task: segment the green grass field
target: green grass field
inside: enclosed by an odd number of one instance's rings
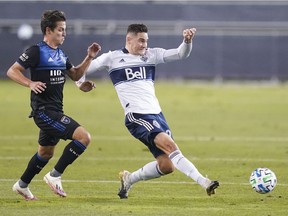
[[[98,81],[96,91],[85,93],[81,92],[69,81],[65,87],[64,106],[65,113],[73,117],[89,130],[92,135],[92,142],[88,149],[72,166],[68,167],[63,176],[63,186],[68,195],[67,199],[55,196],[43,180],[43,176],[54,166],[67,142],[62,141],[58,144],[54,158],[32,182],[30,186],[31,191],[38,197],[38,201],[28,202],[12,192],[12,186],[22,173],[32,155],[36,152],[38,130],[28,115],[30,111],[29,100],[29,89],[8,81],[0,81],[0,116],[1,120],[0,141],[0,215],[90,215],[109,216],[126,215],[209,216],[287,216],[288,208],[288,134],[288,85],[284,84],[279,86],[227,84],[223,85],[165,82],[156,82],[156,91],[164,113],[176,140],[184,155],[194,163],[202,174],[219,181],[221,185],[215,196],[209,197],[201,187],[178,171],[165,177],[145,182],[140,182],[134,185],[127,200],[120,200],[117,195],[119,183],[118,172],[123,169],[134,171],[153,159],[151,155],[141,143],[130,136],[124,125],[124,115],[113,86],[110,82]],[[250,174],[256,167],[268,167],[276,173],[278,180],[277,188],[269,194],[263,195],[254,192],[248,182]]]

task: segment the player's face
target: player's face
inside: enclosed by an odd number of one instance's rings
[[[65,39],[66,33],[66,22],[64,21],[59,21],[56,23],[56,27],[53,31],[50,29],[48,29],[47,33],[46,31],[46,35],[49,37],[50,43],[56,46],[62,45]]]
[[[65,40],[66,32],[66,22],[64,21],[60,21],[56,23],[58,24],[57,25],[55,29],[54,30],[54,38],[55,42],[59,44],[59,45],[63,44],[64,40]]]
[[[130,42],[130,50],[131,54],[138,55],[144,55],[147,48],[148,40],[148,35],[149,34],[142,32],[135,35],[134,33],[132,36]]]

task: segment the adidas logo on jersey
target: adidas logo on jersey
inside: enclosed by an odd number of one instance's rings
[[[125,60],[123,58],[118,62],[121,63],[125,62]]]
[[[49,56],[48,62],[53,62],[54,60],[50,57]]]

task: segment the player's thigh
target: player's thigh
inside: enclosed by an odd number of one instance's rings
[[[51,138],[52,137],[65,140],[69,139],[71,140],[75,130],[80,126],[78,122],[75,121],[75,120],[61,112],[57,112],[49,110],[49,111],[45,110],[40,112],[35,112],[34,119],[35,122],[37,126],[41,129],[42,133],[46,136]],[[44,145],[48,145],[46,142]],[[45,138],[46,140],[49,138]],[[42,146],[42,143],[38,143],[41,144]]]
[[[163,151],[168,155],[175,151],[176,150],[178,150],[178,147],[174,141],[167,133],[163,132],[161,132],[156,135],[154,139],[154,142],[157,147]]]
[[[133,136],[138,139],[146,145],[154,156],[155,158],[164,153],[168,155],[174,151],[178,149],[177,146],[173,140],[171,132],[163,114],[162,113],[156,114],[148,114],[128,113],[125,120],[125,124],[128,129]]]

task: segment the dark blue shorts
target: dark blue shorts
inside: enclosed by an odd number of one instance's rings
[[[173,140],[172,134],[164,116],[162,112],[158,114],[144,114],[132,113],[128,113],[125,118],[125,124],[129,131],[134,137],[138,139],[146,145],[155,158],[159,156],[160,155],[165,154],[163,151],[156,147],[154,140],[157,134],[163,132],[167,133]]]
[[[80,126],[77,122],[68,116],[61,112],[54,111],[48,110],[45,110],[41,111],[35,111],[33,114],[34,121],[36,124],[40,129],[39,135],[39,139],[38,141],[41,146],[55,146],[60,140],[61,139],[65,140],[69,139],[72,140],[72,138],[73,134],[76,129],[76,128]]]

